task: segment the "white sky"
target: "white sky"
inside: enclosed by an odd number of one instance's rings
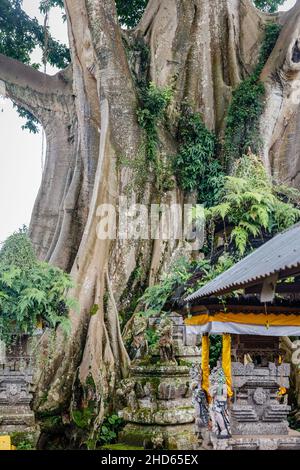
[[[31,134],[27,131],[22,131],[21,126],[24,122],[13,108],[11,102],[0,97],[0,242],[24,224],[29,225],[31,213],[41,180],[42,133],[35,135]],[[52,9],[50,15],[50,27],[52,35],[67,44],[67,37],[66,24],[62,24],[60,9]],[[38,10],[39,0],[23,0],[23,7],[30,16],[36,16],[40,21],[44,21]],[[287,10],[295,4],[297,0],[287,0],[281,10]],[[48,73],[55,73],[54,69],[48,68]]]
[[[42,132],[36,135],[30,134],[28,130],[22,131],[21,126],[26,122],[19,117],[10,100],[0,98],[0,242],[24,224],[29,225],[31,213],[41,180]],[[67,44],[67,26],[61,21],[61,13],[59,9],[53,9],[50,13],[50,24],[51,34],[56,38]],[[35,16],[43,23],[43,18],[38,11],[39,0],[23,0],[23,7],[30,16]],[[41,56],[41,51],[36,51],[33,59],[39,63]],[[47,72],[51,74],[57,71],[49,66]]]

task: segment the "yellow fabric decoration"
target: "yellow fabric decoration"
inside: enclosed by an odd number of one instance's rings
[[[228,397],[233,397],[232,382],[231,359],[231,335],[229,334],[223,334],[222,347],[222,366],[226,379]]]
[[[287,389],[284,387],[280,387],[279,390],[278,394],[279,396],[283,396],[287,393]]]
[[[7,436],[0,436],[0,451],[3,450],[16,450],[16,447],[11,445],[11,438],[8,434]]]
[[[209,388],[210,383],[209,378],[210,374],[209,361],[209,349],[210,345],[209,336],[205,334],[205,335],[202,336],[202,388],[206,393],[209,401],[210,401]]]
[[[222,312],[220,312],[213,314],[203,314],[191,317],[185,320],[185,324],[188,326],[201,326],[211,322],[222,322],[224,323],[229,322],[242,324],[261,325],[266,326],[266,315],[263,313],[256,314],[254,313],[244,314],[246,313],[234,313],[230,312],[226,313]],[[270,313],[272,314],[268,314],[268,326],[300,326],[300,315],[290,314],[274,314]]]

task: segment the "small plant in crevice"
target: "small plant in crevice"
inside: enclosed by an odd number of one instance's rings
[[[159,335],[157,330],[154,325],[153,327],[148,327],[146,330],[146,337],[149,349],[150,349],[157,345],[159,340]]]
[[[29,450],[34,450],[35,448],[34,444],[35,442],[34,434],[29,432],[30,433],[22,432],[13,432],[11,435],[10,433],[12,445],[16,447],[16,450],[20,451]]]
[[[217,140],[215,135],[206,128],[199,113],[195,113],[187,103],[184,103],[180,116],[178,130],[179,150],[177,154],[173,159],[173,165],[174,171],[179,187],[187,192],[192,192],[196,191],[198,195],[198,202],[203,203],[209,206],[213,205],[219,199],[219,193],[223,183],[223,173],[222,166],[216,156],[217,152]]]
[[[93,404],[89,404],[89,406],[84,408],[80,410],[73,410],[72,413],[72,419],[76,426],[81,429],[85,430],[89,430],[96,416],[95,413]]]

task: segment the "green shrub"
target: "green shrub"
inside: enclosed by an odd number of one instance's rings
[[[67,290],[74,286],[70,276],[58,268],[40,261],[36,258],[26,230],[22,229],[8,238],[0,252],[0,338],[8,344],[17,336],[24,334],[32,335],[38,322],[42,320],[45,326],[52,328],[61,325],[65,332],[69,332],[70,324],[68,317],[68,308],[76,308],[77,304],[74,299],[68,298],[66,294]]]
[[[73,410],[72,413],[72,419],[76,426],[81,429],[86,430],[90,428],[92,423],[96,416],[95,413],[93,406],[90,403],[89,406],[80,410]]]
[[[167,106],[169,105],[172,97],[172,90],[169,86],[163,89],[158,88],[155,84],[151,82],[148,87],[141,90],[141,100],[142,104],[140,109],[137,110],[138,121],[141,127],[145,130],[146,136],[146,155],[149,161],[153,162],[156,160],[158,145],[158,134],[157,127],[164,117]]]
[[[256,75],[252,75],[240,83],[236,90],[234,91],[226,120],[225,143],[225,156],[226,164],[230,165],[233,160],[238,158],[243,154],[247,152],[250,147],[253,152],[258,152],[261,146],[261,142],[259,130],[260,118],[264,108],[264,103],[265,89],[263,83],[257,80]]]
[[[281,29],[280,25],[270,23],[265,26],[265,36],[260,51],[258,63],[252,74],[240,83],[233,93],[226,120],[225,140],[224,144],[226,165],[230,167],[231,163],[237,158],[248,152],[249,147],[253,153],[258,153],[261,147],[261,139],[259,127],[260,125],[260,118],[264,108],[265,89],[264,85],[259,78],[263,68],[271,53],[276,43]]]
[[[103,423],[99,434],[99,444],[102,445],[114,443],[116,442],[120,429],[123,427],[124,423],[122,419],[117,415],[113,414],[107,418]]]
[[[14,432],[10,434],[11,440],[12,445],[16,447],[16,450],[33,450],[35,449],[35,445],[36,437],[34,433],[30,432]]]
[[[262,237],[264,231],[271,234],[275,234],[289,227],[300,220],[300,211],[298,207],[300,199],[300,193],[295,190],[293,192],[293,200],[291,199],[292,195],[287,196],[288,192],[284,191],[284,188],[273,185],[267,175],[263,164],[259,157],[252,155],[247,155],[238,160],[235,164],[233,176],[227,176],[224,188],[224,194],[220,204],[206,210],[209,225],[213,227],[221,221],[225,227],[231,228],[231,239],[234,243],[240,255],[244,255],[246,249],[250,242],[251,237],[253,238]],[[298,203],[295,203],[298,193]]]
[[[184,104],[179,122],[179,127],[178,138],[180,145],[178,154],[174,158],[174,172],[176,176],[179,187],[187,192],[192,192],[197,191],[199,202],[204,203],[209,206],[214,204],[218,199],[221,185],[222,187],[223,177],[222,167],[216,156],[217,144],[216,136],[206,128],[199,113],[194,113],[188,105]]]
[[[258,64],[255,70],[256,74],[259,75],[270,56],[274,48],[277,41],[282,28],[283,27],[279,24],[271,22],[266,24],[265,29],[265,34],[263,42],[260,51]]]
[[[31,242],[28,236],[28,230],[26,226],[22,226],[24,227],[20,229],[12,235],[8,237],[2,245],[0,253],[0,264],[4,266],[14,266],[23,269],[28,269],[33,267],[37,264],[37,259]]]

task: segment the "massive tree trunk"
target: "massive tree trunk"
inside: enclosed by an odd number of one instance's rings
[[[97,423],[101,421],[109,394],[113,392],[117,378],[126,375],[129,360],[122,341],[118,314],[126,291],[134,291],[138,283],[131,278],[137,267],[143,266],[145,284],[155,282],[175,251],[182,248],[180,241],[122,240],[102,240],[97,237],[98,207],[102,204],[119,205],[119,197],[129,193],[125,190],[134,179],[133,167],[119,165],[120,156],[132,161],[140,154],[144,137],[137,120],[138,94],[134,76],[141,64],[137,56],[134,65],[125,50],[135,42],[147,44],[150,51],[148,79],[160,87],[172,84],[175,93],[168,111],[169,127],[159,126],[160,141],[159,152],[162,158],[176,151],[176,137],[172,131],[183,100],[187,100],[202,114],[205,124],[222,138],[226,114],[234,88],[251,73],[256,64],[266,21],[280,21],[283,25],[281,36],[261,76],[267,85],[268,97],[262,124],[264,131],[264,158],[269,171],[284,176],[289,183],[299,184],[300,162],[297,139],[299,104],[290,105],[290,91],[300,89],[298,81],[299,59],[298,49],[300,2],[287,14],[269,16],[256,10],[249,0],[150,0],[142,20],[134,31],[122,31],[118,23],[114,0],[65,0],[72,60],[72,66],[53,77],[46,76],[10,59],[0,56],[0,78],[4,84],[7,96],[28,109],[42,122],[47,136],[47,158],[41,187],[32,216],[30,234],[39,256],[71,272],[76,284],[73,294],[80,302],[80,313],[71,312],[72,332],[67,339],[58,331],[51,355],[45,345],[45,361],[37,379],[35,401],[35,408],[40,411],[56,412],[69,406],[75,382],[84,385],[89,375],[94,379],[99,406]],[[185,196],[176,188],[163,194],[157,192],[153,179],[149,178],[141,193],[130,190],[129,203],[185,203]]]
[[[264,137],[264,145],[263,154],[266,166],[275,179],[300,188],[300,146],[298,134],[300,123],[300,80],[300,4],[298,0],[296,5],[288,12],[281,15],[279,21],[282,26],[282,32],[272,53],[262,73],[262,79],[266,85],[267,91],[265,112],[262,118],[262,133]]]

